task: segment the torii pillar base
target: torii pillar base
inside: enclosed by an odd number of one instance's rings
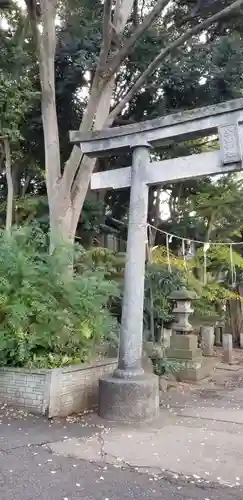
[[[99,405],[98,414],[103,418],[114,422],[127,424],[132,423],[150,421],[157,418],[159,414],[159,384],[158,377],[154,375],[143,374],[139,376],[124,378],[117,377],[112,375],[100,378],[99,383]]]

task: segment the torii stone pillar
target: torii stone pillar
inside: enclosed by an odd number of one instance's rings
[[[145,255],[148,190],[148,185],[180,181],[194,177],[201,177],[235,171],[242,169],[243,134],[242,112],[243,98],[231,102],[176,114],[141,123],[83,134],[75,131],[70,133],[71,142],[78,144],[84,154],[95,157],[121,151],[129,148],[133,148],[133,157],[132,166],[93,174],[91,180],[91,189],[118,189],[131,187],[126,268],[118,367],[112,375],[100,378],[99,403],[99,414],[107,419],[119,422],[134,422],[148,420],[157,416],[159,407],[158,377],[144,373],[142,368],[143,312]],[[174,141],[185,140],[219,133],[220,150],[157,162],[149,162],[149,144],[162,146]]]
[[[145,374],[142,365],[143,337],[143,314],[144,292],[145,256],[147,233],[148,186],[145,180],[150,161],[149,152],[150,144],[144,143],[133,147],[133,153],[131,175],[131,185],[129,215],[126,264],[125,268],[124,291],[120,337],[118,367],[112,376],[100,378],[99,387],[99,415],[108,419],[122,422],[147,420],[157,417],[159,410],[159,393],[158,378],[154,375]]]
[[[124,286],[124,295],[122,311],[121,330],[119,352],[119,362],[116,374],[118,376],[126,378],[128,374],[135,375],[141,375],[143,372],[141,365],[143,341],[143,313],[144,291],[145,257],[147,234],[148,190],[148,185],[143,181],[146,177],[146,171],[150,163],[149,152],[149,145],[146,143],[133,148],[132,175],[131,184],[129,214],[127,246]]]

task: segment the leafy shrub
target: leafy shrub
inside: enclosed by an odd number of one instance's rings
[[[76,268],[78,272],[82,272],[87,267],[93,271],[102,270],[104,274],[107,279],[117,280],[123,280],[124,275],[125,263],[125,254],[121,252],[117,253],[103,247],[93,247],[88,250],[80,252],[76,261]]]
[[[124,278],[125,261],[126,257],[124,253],[120,252],[117,253],[103,247],[94,247],[79,253],[76,263],[76,269],[78,273],[82,273],[87,267],[94,272],[101,271],[107,280],[111,280],[116,282],[119,290],[119,293],[109,301],[109,309],[113,316],[115,316],[120,323],[122,308],[122,301]]]
[[[207,320],[216,321],[222,315],[222,306],[228,298],[237,297],[228,287],[228,283],[220,283],[217,281],[219,272],[230,267],[229,260],[229,250],[222,247],[213,248],[208,254],[207,269],[207,283],[204,284],[202,278],[203,272],[202,249],[198,250],[196,257],[186,262],[186,267],[183,259],[170,252],[170,261],[171,273],[168,269],[168,263],[167,248],[160,246],[155,248],[152,254],[152,258],[153,264],[148,267],[145,291],[145,312],[148,319],[150,312],[149,287],[152,287],[154,307],[154,314],[155,328],[170,322],[172,318],[172,304],[167,298],[171,291],[175,290],[184,286],[188,289],[196,292],[199,298],[194,302],[193,307],[195,311],[195,315],[189,319],[194,322],[203,322]],[[243,262],[242,258],[234,252],[233,256],[235,265],[239,267]]]
[[[197,292],[198,298],[193,305],[196,313],[189,319],[196,324],[207,321],[216,321],[222,313],[222,306],[228,298],[236,296],[227,288],[227,284],[218,283],[213,273],[207,275],[207,284],[204,284],[200,276],[200,272],[203,268],[201,249],[197,253],[196,257],[188,261],[185,266],[184,259],[170,252],[170,261],[171,273],[168,268],[167,247],[159,246],[152,251],[152,263],[147,265],[145,279],[144,322],[144,328],[148,340],[150,338],[151,318],[153,321],[155,338],[159,338],[162,325],[169,326],[173,318],[172,309],[172,304],[168,297],[171,292],[184,286],[188,289]],[[103,272],[106,279],[115,279],[120,287],[120,295],[113,299],[109,304],[110,309],[120,322],[125,262],[124,254],[115,253],[105,248],[95,247],[80,254],[77,263],[77,272],[82,272],[87,267],[95,272],[99,270]],[[223,251],[223,247],[218,247],[217,253],[212,246],[212,252],[209,256],[208,262],[209,272],[214,270],[212,266],[213,259],[218,271],[222,271],[222,266],[229,265],[229,251]],[[234,256],[235,266],[240,265],[243,258]],[[151,301],[151,295],[153,300],[153,307]]]
[[[3,233],[0,236],[0,365],[49,367],[84,361],[90,354],[95,343],[116,338],[117,328],[116,320],[110,315],[107,306],[110,299],[118,293],[116,284],[104,278],[102,271],[92,272],[87,268],[79,275],[75,275],[73,279],[63,274],[63,264],[66,260],[65,249],[61,249],[52,256],[47,254],[45,236],[35,230],[35,237],[31,239],[32,229],[16,230],[11,237]]]
[[[151,312],[151,308],[150,293],[152,288],[153,304],[153,313],[156,331],[163,325],[161,324],[167,324],[171,322],[172,318],[172,306],[171,301],[168,300],[168,296],[171,292],[180,288],[185,285],[185,278],[181,270],[173,266],[170,273],[166,264],[151,264],[147,266],[145,285],[145,291],[144,314],[145,327],[149,328],[149,319]]]
[[[197,258],[187,262],[186,268],[183,258],[170,253],[170,259],[171,273],[168,268],[168,262],[167,251],[165,247],[160,246],[155,248],[152,254],[152,263],[147,265],[145,279],[144,322],[144,329],[146,333],[150,330],[151,313],[154,321],[154,331],[156,339],[160,337],[160,330],[162,325],[166,326],[170,324],[173,318],[172,309],[172,304],[168,297],[171,292],[184,286],[187,288],[196,292],[198,296],[198,300],[193,305],[195,312],[195,317],[199,322],[207,318],[210,320],[217,318],[222,304],[232,293],[225,287],[217,283],[208,275],[208,282],[205,286],[202,281],[196,276],[195,269],[196,264],[201,265]],[[109,305],[112,312],[120,322],[123,287],[123,280],[125,264],[125,256],[121,253],[115,253],[103,247],[96,247],[79,254],[77,265],[78,272],[83,272],[83,268],[88,268],[96,272],[101,269],[106,278],[116,280],[120,288],[120,294],[116,299],[111,301]],[[151,309],[151,290],[153,301],[153,312]]]

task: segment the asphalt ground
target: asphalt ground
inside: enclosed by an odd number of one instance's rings
[[[73,437],[80,438],[93,435],[103,427],[100,423],[96,424],[92,417],[85,416],[78,420],[49,421],[40,417],[31,416],[3,408],[0,413],[0,500],[7,500],[110,500],[143,499],[147,498],[157,500],[236,500],[243,499],[243,491],[241,487],[225,487],[215,483],[199,484],[191,478],[158,477],[149,472],[139,473],[130,467],[114,466],[61,456],[53,454],[48,444],[57,441],[65,440]]]

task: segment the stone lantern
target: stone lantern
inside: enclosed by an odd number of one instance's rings
[[[189,334],[193,331],[193,327],[189,322],[189,317],[194,311],[191,305],[191,301],[198,298],[195,292],[182,288],[181,290],[177,290],[172,292],[168,297],[168,299],[174,302],[173,314],[176,321],[172,325],[172,331],[176,333],[176,334],[180,334],[184,335]]]
[[[197,336],[193,332],[193,328],[189,321],[189,317],[194,311],[191,305],[192,301],[198,298],[195,292],[183,288],[180,290],[174,291],[169,295],[168,299],[174,302],[173,314],[175,319],[172,325],[172,333],[170,341],[170,346],[166,351],[166,360],[168,363],[169,370],[175,374],[180,380],[198,380],[209,375],[209,368],[205,360],[202,356],[201,350],[198,346],[198,341]]]

